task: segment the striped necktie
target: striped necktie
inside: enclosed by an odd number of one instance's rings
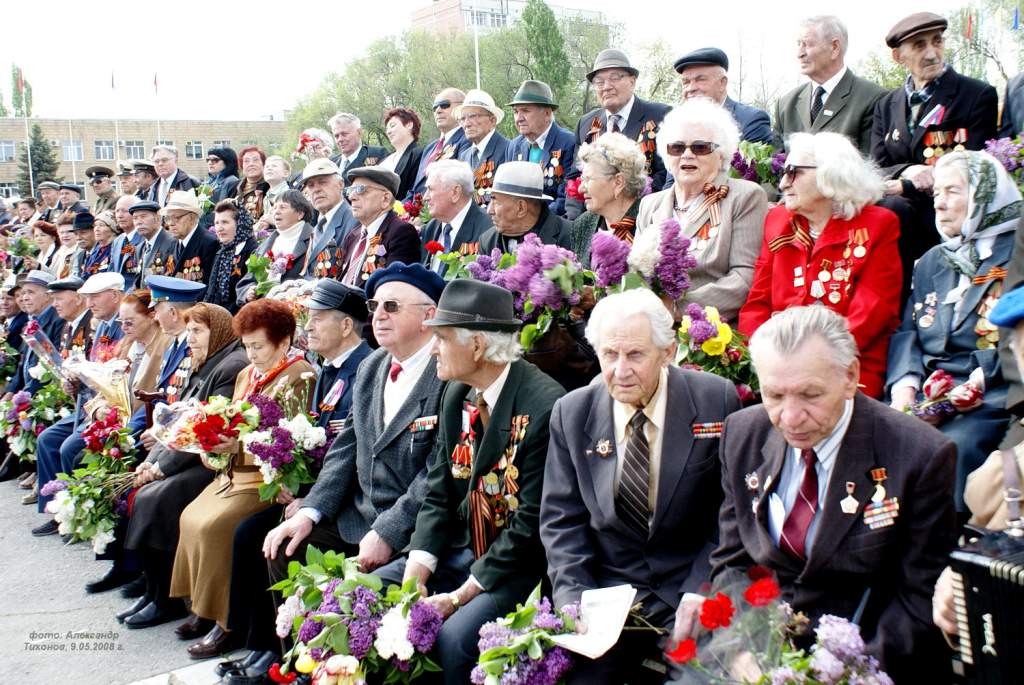
[[[637,410],[629,422],[631,430],[625,447],[616,508],[619,516],[629,527],[645,538],[649,535],[649,501],[650,458],[649,445],[644,429],[647,419],[642,410]]]

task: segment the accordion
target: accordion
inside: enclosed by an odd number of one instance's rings
[[[959,682],[974,685],[999,685],[1021,681],[1024,670],[1024,537],[1004,532],[988,534],[953,552],[950,565],[953,572],[954,603],[959,633],[959,651],[954,654],[953,668]]]

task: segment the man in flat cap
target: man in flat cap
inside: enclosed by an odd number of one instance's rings
[[[409,197],[426,192],[427,170],[435,161],[458,159],[459,154],[470,145],[455,114],[456,109],[463,104],[466,94],[457,88],[446,88],[436,95],[431,106],[435,125],[440,133],[439,137],[425,146],[413,187],[409,192]]]
[[[220,244],[210,231],[199,228],[199,220],[202,213],[194,189],[177,190],[161,209],[161,214],[171,236],[175,240],[174,253],[166,271],[178,278],[198,283],[205,284],[209,279],[215,256],[220,248]]]
[[[652,189],[659,190],[665,185],[667,174],[664,163],[657,152],[655,139],[659,125],[672,106],[646,101],[634,95],[639,70],[632,66],[626,54],[614,47],[600,52],[587,76],[601,105],[580,118],[575,133],[577,149],[584,143],[592,143],[605,132],[618,132],[637,142],[647,159],[647,172],[651,179]],[[572,220],[584,211],[582,203],[569,198],[566,202],[566,218]],[[575,178],[580,175],[577,169],[568,178]]]
[[[97,197],[92,209],[95,215],[107,210],[113,211],[114,207],[119,195],[113,185],[114,171],[108,167],[100,166],[92,166],[86,169],[85,173],[89,180],[89,184]]]
[[[91,258],[96,241],[94,229],[95,225],[95,216],[90,212],[84,211],[74,215],[73,226],[76,243],[76,250],[72,262],[71,275],[85,280],[95,272],[98,266]]]
[[[149,200],[154,185],[157,178],[156,169],[153,162],[145,159],[133,161],[134,176],[136,183],[136,194],[140,200]]]
[[[73,183],[63,183],[59,185],[58,196],[60,201],[58,207],[58,211],[52,213],[51,223],[58,224],[62,216],[69,215],[75,215],[82,212],[88,211],[88,209],[81,201],[83,193],[81,186]]]
[[[130,162],[118,161],[118,171],[117,176],[122,196],[132,195],[136,195],[138,189],[138,184],[135,178],[135,174],[133,166]]]
[[[548,425],[553,403],[565,393],[562,387],[530,363],[523,361],[511,291],[473,279],[456,279],[447,285],[432,319],[425,322],[435,330],[431,353],[437,360],[437,377],[448,382],[438,415],[437,449],[428,474],[428,486],[407,553],[376,572],[389,584],[414,579],[422,591],[445,618],[433,655],[441,666],[445,684],[465,684],[479,655],[476,645],[479,627],[510,611],[527,596],[545,573],[546,561],[538,530],[538,515],[548,441]]]
[[[143,287],[144,279],[151,275],[168,275],[168,268],[173,260],[176,244],[174,237],[167,231],[162,228],[160,215],[161,209],[157,203],[149,200],[141,200],[129,208],[134,227],[143,240],[136,250],[136,258],[138,273],[134,287]]]
[[[514,253],[527,233],[534,233],[546,244],[557,244],[569,250],[571,223],[548,209],[552,198],[544,193],[543,173],[538,165],[529,162],[515,161],[502,165],[495,177],[493,186],[490,190],[491,200],[486,211],[495,225],[480,237],[479,253],[488,254],[496,247],[506,253]]]
[[[57,314],[52,305],[52,294],[48,289],[49,284],[55,280],[51,273],[33,269],[25,276],[18,293],[20,307],[29,317],[26,329],[34,321],[42,332],[55,345],[59,342],[64,322]],[[23,390],[33,394],[41,385],[37,379],[31,377],[28,372],[37,362],[35,354],[24,343],[20,350],[18,371],[7,383],[3,399],[8,400],[18,391]]]
[[[947,27],[946,18],[927,12],[919,12],[902,19],[887,33],[886,43],[892,50],[892,57],[910,72],[905,84],[880,99],[876,105],[870,155],[879,163],[888,178],[886,192],[890,197],[901,197],[906,201],[885,204],[901,217],[900,249],[904,273],[903,294],[908,294],[915,261],[939,239],[934,223],[932,166],[942,154],[959,149],[981,150],[986,140],[996,137],[998,102],[997,93],[991,85],[959,74],[944,61],[944,33]]]
[[[44,181],[37,184],[37,190],[40,202],[39,209],[42,220],[56,224],[56,219],[60,210],[59,201],[59,196],[60,184],[53,181]]]
[[[843,21],[832,15],[820,15],[807,18],[800,23],[797,40],[797,56],[801,73],[808,77],[809,81],[791,90],[776,101],[774,134],[776,147],[783,147],[789,135],[796,132],[836,132],[847,136],[860,150],[862,154],[869,155],[875,103],[886,93],[880,86],[855,75],[844,63],[848,44],[848,33]]]
[[[457,156],[460,160],[469,163],[474,172],[475,186],[478,193],[490,187],[498,167],[508,159],[508,146],[510,141],[497,131],[496,127],[504,119],[504,111],[496,105],[491,95],[485,91],[474,89],[468,92],[463,103],[454,109],[454,113],[470,144]],[[483,196],[479,195],[478,201],[483,202]]]
[[[363,288],[371,274],[376,270],[397,262],[412,264],[420,261],[420,241],[418,232],[410,223],[400,220],[392,208],[400,183],[399,176],[390,170],[374,167],[362,167],[349,170],[346,177],[347,184],[346,193],[359,226],[348,233],[341,246],[345,261],[343,269],[339,273],[340,280],[348,285]]]
[[[312,241],[312,254],[319,255],[330,247],[328,254],[333,255],[328,266],[322,260],[312,269],[315,276],[323,278],[333,278],[337,277],[344,256],[341,252],[341,246],[346,236],[359,225],[359,221],[353,216],[350,205],[345,201],[344,192],[345,184],[338,166],[328,158],[318,158],[307,164],[302,173],[302,190],[316,209],[319,216]]]
[[[481,235],[493,226],[491,219],[474,200],[474,180],[472,171],[466,162],[453,159],[435,161],[427,170],[426,197],[432,216],[421,232],[424,265],[442,276],[446,273],[447,267],[436,254],[426,248],[431,242],[441,244],[444,253],[478,254]]]
[[[360,120],[355,114],[340,112],[331,117],[328,121],[328,126],[339,150],[338,154],[331,157],[330,161],[335,162],[343,177],[348,170],[365,166],[375,166],[387,157],[387,150],[381,147],[363,145],[362,139],[362,129]]]
[[[706,98],[725,108],[735,119],[741,131],[741,139],[752,142],[772,143],[773,137],[769,115],[765,111],[736,101],[727,95],[729,61],[725,52],[717,48],[709,47],[695,50],[684,55],[675,61],[674,68],[680,75],[684,99],[699,97]]]
[[[565,186],[566,174],[575,167],[573,162],[576,144],[574,135],[554,122],[554,114],[558,107],[548,84],[532,79],[523,82],[510,104],[515,124],[520,134],[509,143],[508,160],[527,161],[540,165],[543,170],[545,193],[556,199],[548,206],[555,214],[565,215]]]

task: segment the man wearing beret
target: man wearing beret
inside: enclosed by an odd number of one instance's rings
[[[428,586],[433,593],[428,599],[446,618],[434,650],[446,684],[466,684],[479,654],[476,643],[481,625],[509,612],[523,602],[545,573],[546,562],[538,531],[540,499],[548,444],[548,423],[554,402],[565,393],[562,387],[530,363],[523,361],[511,291],[473,279],[456,279],[447,285],[432,319],[426,323],[435,329],[431,353],[437,360],[437,377],[448,382],[438,416],[437,450],[429,471],[429,484],[407,553],[376,572],[389,584],[414,579],[425,597]]]
[[[96,215],[107,210],[113,211],[116,202],[119,196],[112,182],[114,171],[107,167],[101,166],[92,166],[86,169],[85,173],[89,180],[90,185],[97,198],[92,210]]]
[[[350,231],[341,244],[341,251],[345,260],[343,269],[339,273],[339,280],[351,286],[363,288],[373,271],[397,262],[411,265],[420,261],[420,240],[418,232],[410,223],[402,221],[392,209],[400,182],[399,176],[392,171],[376,167],[361,167],[349,170],[346,176],[347,186],[346,191],[354,216],[360,225]]]
[[[567,171],[574,168],[573,160],[576,144],[573,134],[559,126],[554,119],[554,114],[558,107],[549,85],[540,81],[528,80],[523,82],[512,101],[508,105],[512,110],[515,124],[520,133],[509,145],[508,160],[528,161],[540,165],[543,170],[545,193],[555,198],[549,205],[550,210],[559,215],[565,215],[565,179]]]
[[[677,59],[674,65],[675,70],[680,74],[684,98],[705,97],[725,108],[735,119],[741,132],[741,139],[752,142],[773,143],[773,137],[769,115],[765,111],[736,101],[729,97],[727,92],[729,63],[727,55],[718,48],[709,47],[695,50]]]
[[[998,102],[997,93],[991,85],[959,74],[944,61],[944,35],[948,20],[930,12],[918,12],[899,21],[885,37],[893,58],[910,72],[905,84],[881,98],[876,105],[871,140],[871,154],[888,178],[886,192],[890,197],[886,205],[901,217],[900,249],[904,276],[904,297],[908,293],[915,261],[929,248],[939,242],[934,223],[932,166],[943,153],[959,149],[981,150],[986,140],[996,137]]]

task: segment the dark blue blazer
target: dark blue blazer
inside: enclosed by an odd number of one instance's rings
[[[741,133],[741,140],[753,142],[773,143],[773,133],[771,127],[771,121],[768,113],[763,110],[738,102],[727,97],[723,107],[732,114],[737,123]]]
[[[503,163],[508,160],[508,148],[510,141],[495,130],[485,149],[477,167],[472,168],[474,171],[488,161],[493,161],[495,170]],[[459,160],[467,162],[472,166],[472,158],[473,150],[471,142],[458,156]]]
[[[109,271],[119,273],[126,279],[126,284],[130,285],[136,280],[140,268],[137,257],[139,252],[139,248],[144,241],[143,237],[137,230],[131,240],[127,240],[126,234],[121,234],[115,237],[112,246]],[[123,254],[126,244],[132,247],[132,252],[128,254]]]
[[[22,331],[28,320],[28,315],[23,312],[19,311],[10,321],[6,327],[6,341],[14,350],[20,350],[22,343]]]
[[[36,364],[36,357],[24,342],[22,342],[21,350],[21,360],[17,374],[9,381],[5,392],[17,392],[22,389],[34,394],[42,385],[35,379],[31,378],[28,373],[29,369]],[[59,344],[61,334],[65,321],[59,317],[53,307],[49,306],[37,318],[41,329],[55,346]]]
[[[318,376],[314,391],[314,409],[319,412],[317,426],[326,427],[330,421],[348,418],[352,400],[352,388],[356,372],[361,362],[373,351],[364,339],[353,351],[340,367],[323,366]],[[323,401],[338,382],[342,383],[342,394],[332,408],[321,408]]]
[[[439,139],[434,139],[424,146],[422,155],[420,159],[417,172],[413,186],[406,195],[405,200],[411,199],[417,193],[421,194],[425,192],[426,176],[430,154],[437,144]],[[443,147],[441,156],[437,159],[459,159],[459,155],[472,143],[465,137],[464,130],[460,127],[454,131],[451,140]]]
[[[541,165],[544,171],[544,192],[555,199],[548,206],[553,213],[565,215],[565,184],[566,176],[574,167],[574,156],[576,148],[575,135],[553,122],[542,152]],[[530,142],[521,134],[510,142],[508,150],[507,161],[529,161]]]

